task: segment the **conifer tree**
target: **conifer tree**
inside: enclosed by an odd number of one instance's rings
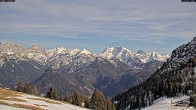
[[[107,104],[104,96],[103,93],[102,93],[96,89],[95,90],[91,98],[90,104],[90,108],[94,110],[107,110]]]
[[[196,72],[192,71],[191,82],[192,80],[192,85],[191,89],[192,87],[192,92],[190,96],[190,101],[192,106],[196,107],[196,84],[195,79],[194,75],[195,77],[195,73]]]
[[[51,86],[47,92],[46,91],[46,96],[44,96],[48,98],[55,99],[56,101],[57,98],[55,89],[52,87]]]
[[[31,94],[32,92],[31,93],[31,88],[29,84],[27,83],[26,83],[23,88],[23,92],[26,93]]]
[[[196,95],[195,94],[191,94],[193,95],[190,95],[190,101],[191,103],[189,104],[195,107],[196,107]]]
[[[111,99],[108,99],[106,100],[107,104],[107,110],[116,110],[114,105]]]
[[[33,89],[32,88],[32,93],[33,95],[37,95],[38,96],[39,95],[39,91],[37,87],[35,85]]]
[[[73,103],[73,97],[71,95],[67,94],[65,97],[64,101],[69,103]]]
[[[86,96],[84,96],[84,107],[89,108],[90,106],[90,98]]]
[[[82,96],[78,90],[74,95],[73,104],[78,106],[82,106],[83,100]]]
[[[23,88],[22,83],[21,81],[18,82],[18,86],[16,90],[16,91],[21,92],[23,92]]]

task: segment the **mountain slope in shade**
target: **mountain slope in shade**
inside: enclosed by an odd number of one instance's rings
[[[60,96],[68,94],[66,93],[72,94],[74,92],[81,91],[82,93],[90,95],[89,93],[93,92],[93,88],[89,89],[92,91],[88,91],[88,87],[87,89],[79,89],[84,86],[81,82],[78,81],[74,78],[72,76],[63,74],[56,71],[52,69],[48,69],[50,70],[46,70],[44,74],[39,78],[30,84],[33,86],[36,86],[40,91],[41,94],[45,94],[49,87],[53,87],[55,88],[57,93]]]
[[[32,60],[26,61],[19,61],[12,59],[4,59],[5,63],[0,67],[0,82],[6,87],[8,87],[14,89],[19,81],[30,82],[34,81],[35,79],[39,78],[44,71],[44,66]]]
[[[150,62],[145,65],[143,65],[145,69],[133,69],[128,65],[118,60],[114,61],[109,61],[106,59],[100,57],[98,58],[97,58],[89,65],[72,73],[63,73],[56,70],[51,69],[50,71],[46,71],[40,78],[30,84],[34,85],[32,86],[36,86],[41,90],[41,94],[46,92],[46,88],[52,86],[56,87],[56,89],[59,95],[61,95],[67,93],[73,93],[73,91],[80,91],[85,94],[88,95],[92,95],[93,92],[95,88],[96,88],[103,92],[106,97],[110,97],[118,94],[121,93],[131,87],[140,83],[145,80],[155,71],[157,67],[153,67],[156,65],[160,65],[163,63],[158,61]],[[154,63],[152,64],[149,63]]]
[[[52,70],[47,72],[41,77],[39,79],[32,83],[32,85],[35,85],[39,87],[44,94],[45,90],[44,87],[54,85],[59,93],[60,94],[62,94],[66,92],[69,93],[73,93],[73,91],[78,91],[78,90],[88,95],[92,95],[93,91],[94,91],[95,87],[101,89],[102,87],[100,86],[104,86],[109,83],[106,79],[105,81],[106,78],[110,80],[118,80],[118,77],[130,70],[130,67],[127,65],[123,63],[123,67],[122,65],[119,65],[115,66],[107,60],[102,58],[96,58],[90,65],[75,72],[71,73],[59,73],[54,71],[56,70]],[[52,80],[49,79],[53,78],[52,79]],[[101,83],[103,84],[98,84]]]
[[[189,95],[187,94],[192,92],[190,91],[196,91],[192,88],[194,88],[194,81],[196,78],[195,76],[196,72],[196,38],[192,38],[194,39],[186,44],[180,46],[174,50],[173,50],[170,58],[163,64],[161,68],[156,71],[153,75],[139,85],[131,88],[127,91],[120,94],[115,97],[116,102],[117,106],[117,109],[121,110],[122,109],[135,109],[147,106],[152,105],[152,101],[163,96],[169,96],[167,97],[177,96],[180,94],[184,94]],[[136,102],[135,99],[140,101]]]

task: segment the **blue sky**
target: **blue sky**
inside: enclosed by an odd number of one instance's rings
[[[68,48],[78,48],[82,49],[85,48],[94,53],[104,50],[105,47],[118,46],[122,46],[130,49],[134,51],[141,49],[147,52],[155,51],[161,53],[169,53],[174,49],[184,43],[186,43],[196,36],[196,3],[182,3],[181,0],[149,0],[147,3],[147,0],[17,0],[13,3],[0,3],[0,42],[8,42],[19,43],[24,47],[29,47],[33,44],[39,44],[45,48],[50,49],[61,46]]]

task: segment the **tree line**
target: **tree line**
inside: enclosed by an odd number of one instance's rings
[[[78,91],[73,94],[74,95],[67,94],[64,96],[60,96],[62,97],[57,96],[56,91],[54,87],[50,87],[46,93],[45,92],[45,97],[48,98],[56,100],[64,101],[74,105],[83,107],[95,110],[116,110],[112,100],[108,98],[108,99],[105,98],[103,94],[103,93],[96,89],[94,91],[93,95],[90,97],[86,96],[82,94]],[[31,88],[29,84],[27,83],[23,84],[20,80],[18,83],[18,87],[15,89],[19,92],[27,93],[30,94],[39,95],[39,91],[38,91],[37,87]]]

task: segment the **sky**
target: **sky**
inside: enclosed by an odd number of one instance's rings
[[[25,48],[29,47],[33,44],[38,44],[47,49],[50,49],[58,47],[63,47],[72,49],[77,48],[81,49],[85,48],[94,53],[102,51],[107,47],[114,47],[121,46],[136,51],[140,49],[149,52],[155,51],[164,54],[170,53],[174,49],[183,44],[193,39],[196,35],[196,3],[192,2],[188,3],[181,2],[181,0],[109,0],[16,0],[16,2],[0,2],[0,42],[20,43]]]

